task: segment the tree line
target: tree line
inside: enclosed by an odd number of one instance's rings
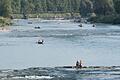
[[[0,16],[4,16],[5,17],[10,16],[10,14],[32,14],[48,12],[59,13],[77,13],[79,12],[82,16],[86,16],[90,13],[95,13],[97,15],[107,15],[116,14],[120,14],[120,0],[0,0]]]

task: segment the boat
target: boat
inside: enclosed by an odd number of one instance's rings
[[[32,24],[32,22],[28,22],[28,24]]]
[[[92,27],[96,27],[95,23],[94,25],[93,23]]]
[[[83,27],[82,23],[81,25],[80,23],[79,27]]]
[[[36,29],[40,29],[39,25],[38,27],[33,27]]]
[[[43,44],[44,42],[44,40],[38,40],[37,44]]]

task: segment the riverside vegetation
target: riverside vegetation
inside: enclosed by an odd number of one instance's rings
[[[72,17],[72,18],[76,16],[89,17],[89,21],[94,22],[108,23],[119,24],[120,22],[120,0],[0,0],[0,16],[9,17],[12,15],[13,17],[20,18],[23,16],[17,14],[21,14],[26,15],[30,14],[29,17],[44,17],[42,18],[49,17],[54,17],[55,14],[55,17]],[[79,16],[78,14],[79,12]]]
[[[2,27],[11,25],[11,22],[9,18],[0,17],[0,27]]]

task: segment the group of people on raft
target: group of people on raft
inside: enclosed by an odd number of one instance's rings
[[[81,25],[80,23],[79,27],[83,27],[82,23]],[[95,23],[94,25],[93,23],[92,27],[96,27]]]
[[[33,28],[37,29],[40,29],[42,27],[37,26]]]
[[[76,63],[75,69],[76,68],[82,68],[82,61],[80,59],[80,63],[78,60]]]

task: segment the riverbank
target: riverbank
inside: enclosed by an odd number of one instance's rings
[[[29,14],[25,16],[28,18],[38,18],[50,20],[54,19],[52,20],[57,19],[55,20],[63,19],[61,20],[66,19],[74,19],[75,22],[82,22],[84,21],[81,19],[85,19],[80,17],[82,16],[78,13],[55,13],[49,12],[51,13],[47,12],[49,13],[45,13],[33,14]],[[88,22],[95,23],[99,23],[114,24],[120,24],[120,15],[116,14],[112,14],[114,15],[107,15],[103,16],[103,15],[100,16],[88,17]],[[15,19],[19,19],[24,18],[22,14],[12,14],[13,18]]]
[[[29,18],[36,18],[49,19],[55,19],[59,18],[64,19],[69,19],[73,17],[80,17],[80,14],[78,13],[57,13],[47,12],[49,13],[45,13],[33,14],[27,14],[26,16]],[[21,14],[12,14],[13,18],[18,19],[24,18],[23,17],[23,15]]]

